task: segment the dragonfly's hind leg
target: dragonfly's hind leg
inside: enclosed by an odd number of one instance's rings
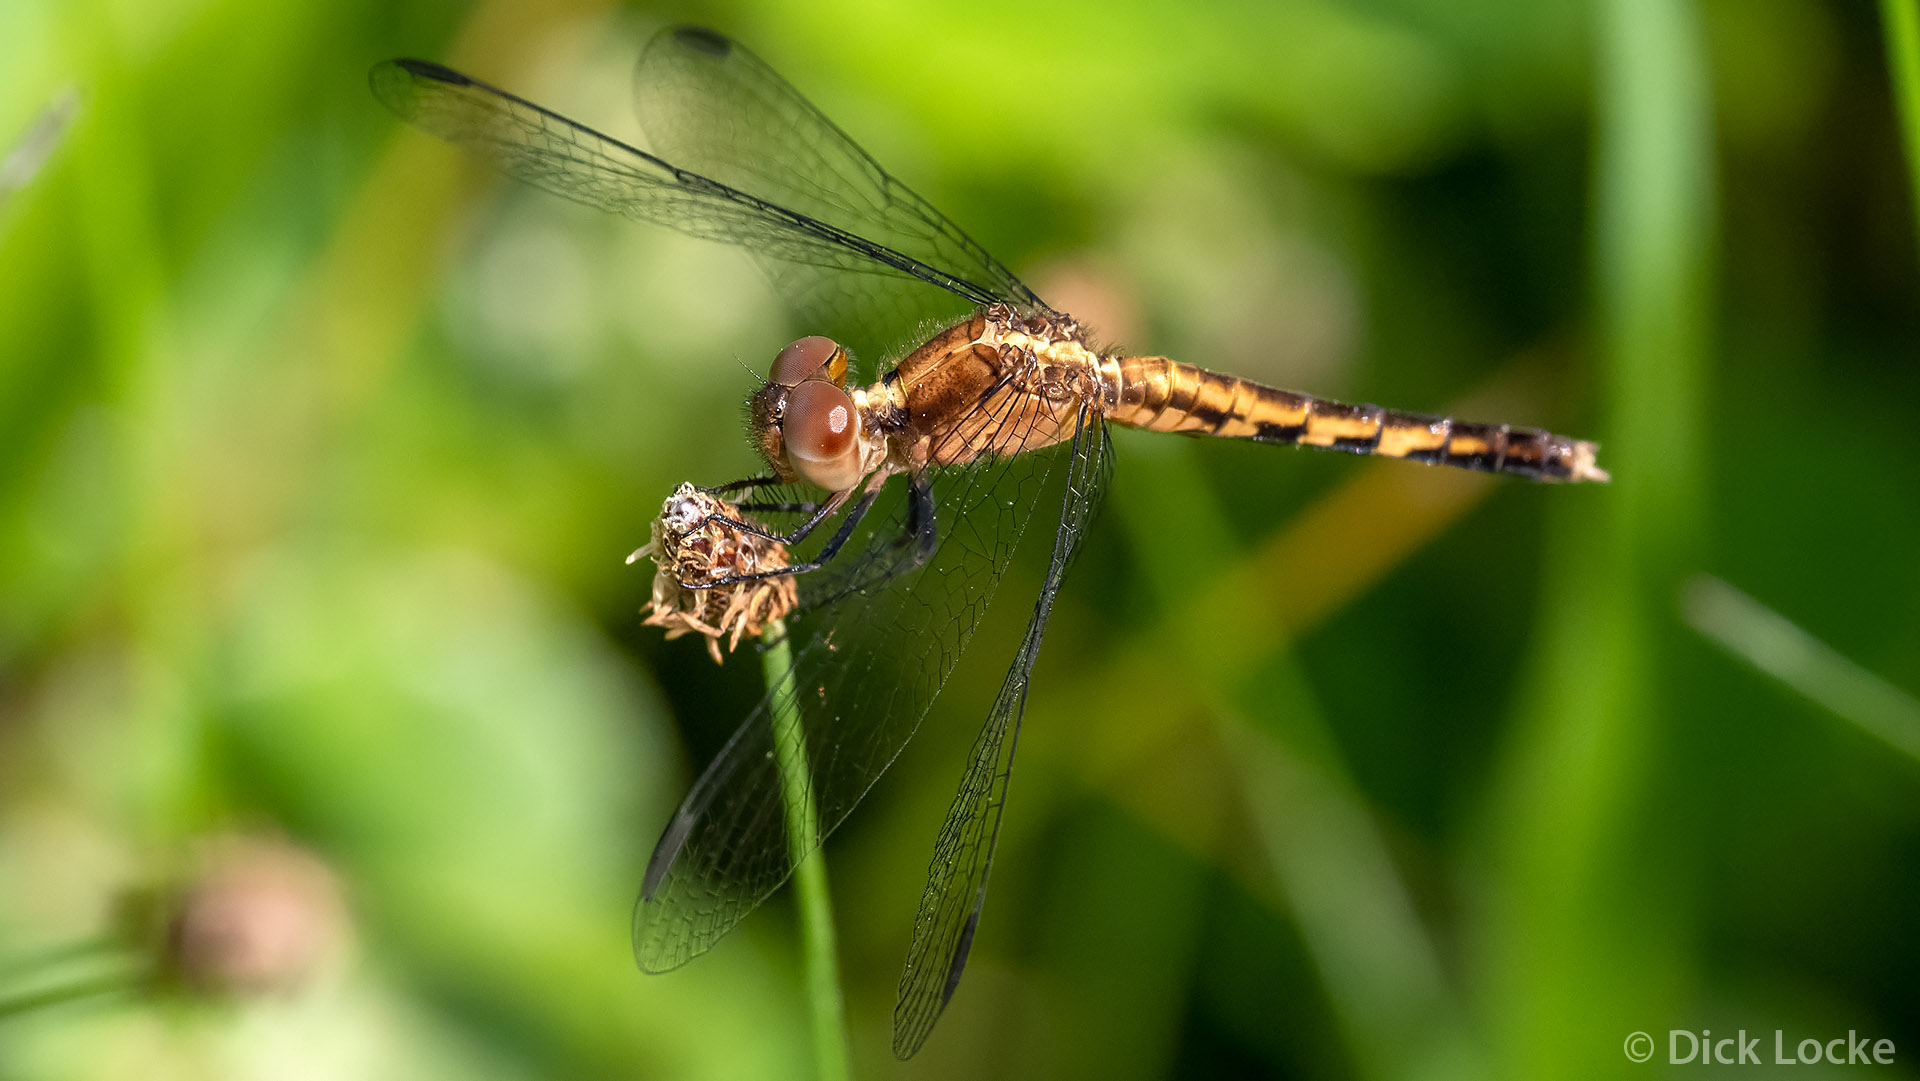
[[[915,477],[909,487],[907,513],[904,532],[894,543],[897,547],[911,541],[916,544],[915,565],[924,564],[932,558],[938,548],[938,537],[935,507],[930,486],[921,477]]]

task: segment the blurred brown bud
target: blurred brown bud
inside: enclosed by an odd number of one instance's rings
[[[336,877],[317,857],[288,843],[254,838],[231,838],[212,843],[203,857],[201,870],[184,889],[168,922],[165,943],[167,973],[182,986],[206,993],[244,995],[292,991],[304,985],[344,946],[348,922]]]

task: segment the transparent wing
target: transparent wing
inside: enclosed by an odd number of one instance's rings
[[[1056,594],[1105,489],[1112,463],[1102,417],[1085,409],[1076,433],[1052,556],[1039,600],[1018,652],[975,743],[966,771],[936,842],[908,956],[898,988],[893,1027],[893,1048],[897,1058],[908,1059],[919,1050],[956,989],[969,954],[983,905],[1031,673]]]
[[[1074,449],[1062,446],[938,471],[927,476],[938,544],[925,559],[915,537],[916,503],[899,477],[864,527],[827,569],[802,577],[803,611],[788,620],[795,656],[792,671],[751,714],[697,782],[669,824],[649,864],[634,919],[634,949],[641,967],[653,972],[675,968],[708,948],[786,880],[794,863],[835,829],[903,749],[965,649],[1038,505],[1046,505],[1049,477]],[[771,723],[781,714],[799,716],[808,757],[808,788],[818,826],[798,845],[789,844]],[[1004,390],[980,406],[1009,426],[1022,414],[1017,394]]]
[[[369,75],[373,93],[393,113],[436,136],[485,154],[504,173],[575,201],[640,221],[664,225],[693,236],[742,246],[763,257],[847,273],[903,275],[951,291],[971,303],[986,303],[1000,296],[962,277],[835,226],[687,170],[449,68],[422,60],[402,59],[379,63]]]
[[[648,87],[644,114],[669,143],[748,184],[764,179],[726,163],[759,147],[764,155],[799,154],[786,182],[753,191],[666,160],[459,72],[428,61],[398,58],[375,66],[368,77],[375,97],[407,123],[486,156],[502,172],[576,202],[699,237],[744,247],[757,259],[796,310],[821,320],[812,331],[840,335],[860,349],[899,345],[924,316],[944,317],[996,300],[1030,312],[1046,308],[1027,288],[930,206],[887,174],[778,76],[742,47],[711,32],[678,27],[659,34],[644,53],[635,80]],[[782,205],[780,197],[820,193],[841,182],[849,186],[839,201],[873,208],[869,214],[838,210],[834,197],[801,198],[802,207]],[[895,325],[884,338],[873,337],[874,325],[891,320]],[[725,150],[702,151],[706,139]]]
[[[1047,307],[1008,270],[929,203],[889,173],[780,75],[739,43],[706,28],[674,27],[658,33],[644,50],[634,74],[634,107],[652,149],[683,167],[899,253],[925,267],[938,269],[941,278],[887,276],[878,263],[867,275],[822,274],[817,267],[791,263],[767,267],[782,295],[800,312],[809,331],[872,347],[861,335],[879,326],[912,333],[923,319],[948,319],[990,299],[1028,313]],[[951,293],[943,297],[926,288],[930,281]]]

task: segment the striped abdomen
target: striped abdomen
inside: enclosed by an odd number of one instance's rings
[[[1398,412],[1371,405],[1351,405],[1273,388],[1160,357],[1111,358],[1103,367],[1109,375],[1118,369],[1117,388],[1109,388],[1110,422],[1150,430],[1322,447],[1558,482],[1607,481],[1609,475],[1594,464],[1596,445],[1536,429],[1460,421],[1447,417]]]

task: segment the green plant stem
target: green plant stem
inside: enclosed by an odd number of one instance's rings
[[[13,983],[48,969],[118,952],[126,948],[123,939],[114,935],[103,935],[96,937],[78,940],[36,950],[0,957],[0,983]]]
[[[1815,703],[1916,760],[1920,760],[1920,702],[1843,655],[1770,608],[1718,578],[1699,576],[1689,582],[1682,593],[1682,614],[1692,626],[1726,650]]]
[[[822,1081],[836,1081],[850,1077],[843,1005],[837,962],[837,945],[823,853],[820,848],[817,819],[810,782],[809,759],[793,689],[783,685],[791,680],[791,657],[783,621],[774,621],[765,633],[774,644],[763,653],[763,666],[769,687],[776,690],[769,698],[774,750],[780,771],[790,851],[799,855],[794,874],[808,1000],[810,1006],[817,1077]]]
[[[132,991],[138,981],[124,972],[107,975],[82,978],[36,991],[7,998],[0,998],[0,1022],[16,1017],[71,1002],[103,995]]]
[[[1916,234],[1920,237],[1920,0],[1881,0],[1895,105],[1909,166],[1909,186],[1913,197]]]

